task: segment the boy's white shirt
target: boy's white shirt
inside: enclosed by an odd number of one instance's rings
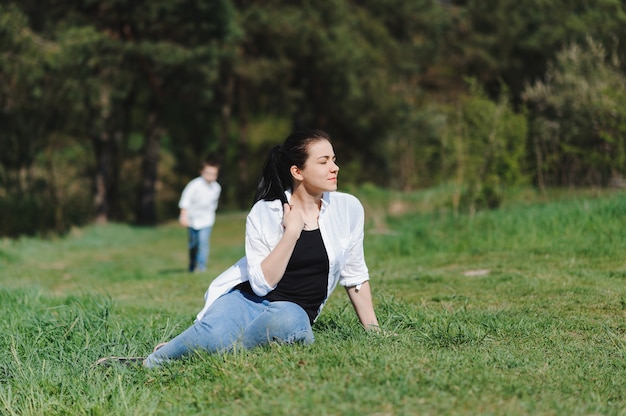
[[[209,183],[201,176],[192,180],[187,184],[182,193],[179,202],[179,208],[187,210],[189,227],[197,230],[212,226],[215,224],[215,214],[221,192],[221,185],[215,181]]]

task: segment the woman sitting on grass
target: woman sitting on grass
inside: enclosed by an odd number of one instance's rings
[[[247,218],[245,241],[245,257],[215,279],[205,295],[205,305],[192,326],[170,341],[160,345],[146,358],[135,358],[151,369],[199,351],[224,352],[239,346],[249,348],[273,342],[310,344],[314,342],[312,325],[337,284],[344,286],[362,325],[367,329],[378,329],[378,324],[373,306],[363,248],[364,211],[361,204],[354,196],[336,191],[338,169],[330,137],[321,130],[290,134],[283,145],[274,147],[266,159],[253,206]],[[129,361],[123,358],[107,358],[100,362]]]

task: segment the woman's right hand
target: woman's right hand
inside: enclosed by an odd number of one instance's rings
[[[266,282],[270,287],[275,287],[283,277],[297,241],[299,238],[304,225],[302,213],[288,204],[284,204],[284,213],[282,223],[284,229],[284,233],[277,245],[271,251],[261,263],[261,268]]]
[[[283,217],[282,224],[284,229],[286,233],[290,231],[298,234],[299,235],[303,228],[305,224],[303,215],[301,211],[286,203],[283,206]]]

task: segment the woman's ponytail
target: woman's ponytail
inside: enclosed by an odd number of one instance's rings
[[[287,199],[285,195],[286,185],[281,177],[281,162],[285,155],[282,151],[282,145],[277,145],[272,148],[268,154],[263,167],[262,175],[257,186],[254,201],[255,203],[260,200],[271,200],[280,199],[283,203],[287,203]]]

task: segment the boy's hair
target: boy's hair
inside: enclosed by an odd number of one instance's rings
[[[205,168],[203,167],[209,166],[213,167],[220,168],[220,163],[216,157],[212,156],[208,156],[208,157],[204,159],[201,166],[201,170]]]

